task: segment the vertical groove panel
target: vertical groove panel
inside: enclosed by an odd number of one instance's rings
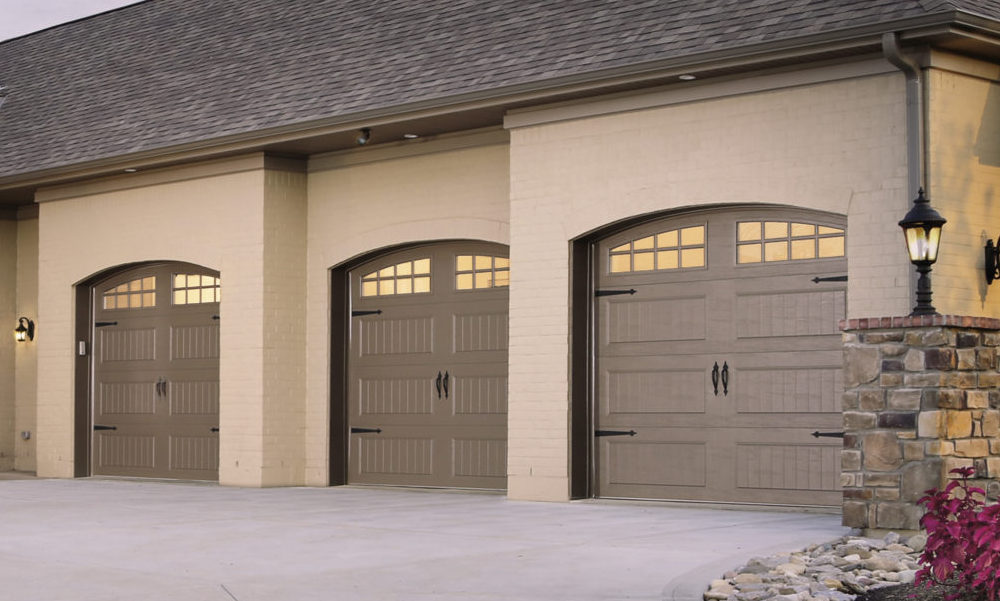
[[[141,468],[153,468],[155,458],[155,436],[100,435],[99,440],[99,455],[98,462],[101,467]]]
[[[155,360],[155,345],[156,337],[154,328],[130,329],[118,330],[100,329],[101,343],[101,360],[105,362],[128,361],[150,361]]]
[[[358,388],[360,396],[360,414],[365,415],[408,414],[430,414],[433,410],[433,382],[425,378],[362,378],[359,382]]]
[[[507,414],[507,377],[499,376],[481,376],[479,377],[468,377],[454,378],[454,401],[456,414]]]
[[[433,317],[406,319],[375,319],[359,322],[361,345],[361,354],[365,356],[420,353],[428,353],[433,351]]]
[[[831,446],[742,444],[737,446],[737,487],[742,488],[832,491],[838,490],[840,448]]]
[[[217,325],[205,325],[201,326],[180,326],[171,328],[172,339],[171,344],[172,358],[181,360],[194,359],[207,359],[219,357],[219,329]]]
[[[506,477],[506,440],[454,439],[452,443],[453,447],[453,473],[458,476],[483,477]]]
[[[179,470],[218,470],[219,445],[218,438],[213,436],[169,436],[169,451],[170,469]]]
[[[456,352],[494,351],[507,350],[508,346],[508,316],[504,314],[476,314],[472,315],[454,315],[454,347]]]
[[[169,382],[168,391],[170,402],[171,414],[178,415],[214,415],[219,413],[219,383],[215,381],[183,381],[179,382]]]
[[[99,415],[150,414],[155,413],[155,401],[154,397],[155,385],[151,383],[100,383],[99,388]]]

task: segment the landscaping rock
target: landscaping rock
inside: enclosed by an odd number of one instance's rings
[[[726,572],[723,578],[713,581],[704,595],[704,601],[852,601],[856,596],[880,587],[902,583],[912,583],[919,565],[917,559],[926,544],[926,536],[921,534],[904,539],[894,532],[881,539],[875,539],[849,536],[827,543],[812,545],[800,551],[750,559],[741,569]]]

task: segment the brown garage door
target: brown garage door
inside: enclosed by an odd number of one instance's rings
[[[356,483],[499,489],[506,488],[507,338],[509,264],[506,248],[491,244],[455,242],[424,246],[384,255],[351,271],[352,325],[349,360],[349,415],[350,435],[349,482]]]
[[[219,348],[219,274],[186,264],[163,264],[139,268],[116,276],[94,287],[94,362],[92,462],[94,475],[107,475],[208,480],[218,480]]]
[[[841,340],[837,322],[845,316],[845,284],[839,276],[846,274],[844,224],[835,217],[791,210],[761,209],[697,214],[649,223],[609,237],[596,246],[597,402],[596,455],[599,496],[799,505],[839,505],[839,439],[813,437],[812,433],[841,431]]]

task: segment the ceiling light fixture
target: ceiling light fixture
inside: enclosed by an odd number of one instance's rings
[[[359,132],[355,139],[356,144],[360,146],[366,145],[371,139],[371,128],[362,128]]]

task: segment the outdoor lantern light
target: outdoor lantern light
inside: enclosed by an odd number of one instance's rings
[[[29,340],[33,340],[35,325],[33,321],[25,317],[20,317],[18,326],[14,329],[16,342],[24,342]]]
[[[989,285],[995,280],[1000,279],[1000,239],[999,238],[995,246],[992,240],[987,241],[985,247],[985,276],[987,285]]]
[[[931,289],[929,273],[938,253],[942,227],[947,221],[930,206],[929,200],[925,198],[921,187],[913,206],[899,224],[903,230],[910,261],[916,266],[919,277],[917,287],[917,303],[910,315],[933,315],[937,313],[931,302]]]

